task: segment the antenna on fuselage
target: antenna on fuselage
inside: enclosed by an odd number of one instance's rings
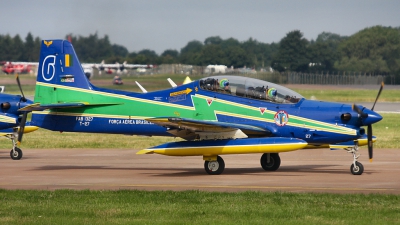
[[[176,88],[177,86],[173,81],[173,80],[169,78],[167,79],[170,84],[173,88]]]
[[[147,93],[147,90],[140,85],[136,80],[135,82],[139,87],[143,93]]]
[[[184,84],[191,83],[192,81],[188,75],[184,80],[183,83]]]

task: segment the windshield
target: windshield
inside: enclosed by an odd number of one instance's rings
[[[279,103],[297,103],[301,99],[305,97],[292,90],[274,83],[247,77],[231,76],[215,76],[204,78],[200,80],[200,88],[207,90],[214,91],[227,94],[256,99]]]

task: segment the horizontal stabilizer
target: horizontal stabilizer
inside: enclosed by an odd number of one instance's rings
[[[259,153],[275,153],[291,151],[301,149],[307,146],[307,142],[300,139],[292,138],[270,137],[272,138],[258,138],[236,139],[196,141],[187,141],[166,143],[161,145],[139,151],[137,154],[151,154],[153,153],[174,156],[197,156],[195,155],[212,156],[226,154],[236,154]]]
[[[124,104],[122,103],[96,103],[76,102],[72,102],[70,103],[63,103],[47,104],[43,104],[37,103],[29,105],[23,108],[19,109],[19,111],[29,111],[27,112],[34,111],[42,111],[48,109],[59,109],[72,108],[89,107],[104,106],[115,105]]]

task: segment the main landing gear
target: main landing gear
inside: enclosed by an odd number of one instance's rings
[[[224,170],[225,166],[224,160],[219,156],[212,158],[206,158],[204,164],[204,168],[207,173],[211,175],[217,175],[221,174]],[[260,161],[262,168],[267,171],[276,171],[280,166],[281,161],[278,153],[264,153],[261,158]]]
[[[224,170],[225,166],[224,160],[219,156],[218,155],[215,162],[215,160],[211,161],[207,161],[207,159],[204,163],[204,167],[206,172],[211,175],[217,175],[221,174]]]
[[[278,153],[264,153],[261,158],[260,161],[262,168],[267,171],[275,171],[280,167],[280,163],[281,163],[280,157]]]
[[[363,165],[359,162],[357,161],[360,155],[358,153],[358,144],[355,144],[352,148],[347,151],[348,153],[352,153],[353,155],[353,162],[350,167],[350,172],[354,175],[361,175],[363,173],[364,169]]]

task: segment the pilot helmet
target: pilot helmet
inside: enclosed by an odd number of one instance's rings
[[[268,91],[268,96],[271,97],[276,97],[277,93],[277,90],[274,88],[270,88]]]
[[[228,79],[221,79],[221,81],[219,83],[221,88],[223,88],[227,86],[229,86],[229,82]]]

